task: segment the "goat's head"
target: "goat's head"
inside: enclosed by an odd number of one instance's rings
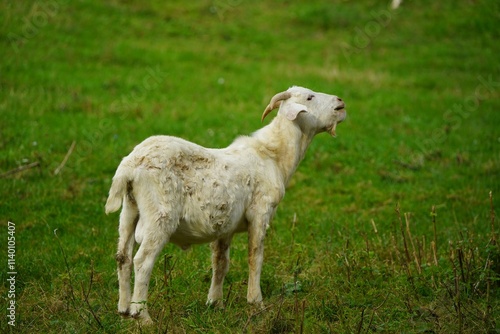
[[[302,113],[303,123],[307,123],[317,133],[327,131],[334,137],[336,134],[336,125],[341,122],[346,118],[345,103],[339,97],[322,93],[318,93],[306,88],[294,86],[283,92],[276,94],[271,100],[269,104],[266,108],[262,116],[262,121],[273,110],[279,107],[278,113],[281,114],[291,121],[300,121],[298,116]]]

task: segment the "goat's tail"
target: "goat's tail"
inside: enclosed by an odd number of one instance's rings
[[[122,204],[123,197],[126,195],[128,183],[132,181],[132,179],[128,172],[129,172],[128,168],[120,165],[113,179],[108,198],[105,206],[105,210],[106,214],[108,214],[119,210]]]

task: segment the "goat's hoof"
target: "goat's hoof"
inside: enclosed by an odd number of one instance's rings
[[[249,303],[252,308],[258,310],[264,310],[265,308],[264,302],[262,301],[258,301],[256,302],[251,302]]]
[[[139,318],[139,322],[141,326],[149,326],[153,325],[153,323],[152,319],[148,316],[147,317],[143,317]]]
[[[207,302],[206,304],[211,308],[213,308],[219,310],[223,310],[225,308],[222,300],[207,300]]]
[[[124,311],[118,311],[119,315],[123,318],[130,318],[131,316],[130,311],[131,310],[127,309]]]
[[[142,312],[133,313],[129,316],[134,319],[138,322],[139,325],[144,326],[148,326],[153,324],[153,322],[151,318],[147,312],[142,311]]]

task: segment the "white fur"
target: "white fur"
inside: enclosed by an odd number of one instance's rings
[[[332,95],[317,93],[303,87],[293,87],[288,90],[290,97],[277,103],[281,105],[278,114],[271,123],[251,135],[237,138],[229,147],[222,149],[209,149],[176,137],[164,136],[152,136],[136,146],[132,152],[122,160],[115,174],[106,205],[106,213],[117,211],[123,205],[120,217],[117,260],[118,264],[119,294],[118,310],[121,315],[134,317],[146,323],[151,322],[146,305],[148,286],[152,269],[157,256],[168,241],[185,249],[194,244],[211,242],[213,275],[207,302],[212,305],[222,306],[224,278],[229,268],[229,248],[234,233],[247,231],[249,235],[249,275],[247,300],[251,303],[260,303],[262,299],[260,281],[265,235],[277,207],[284,195],[286,186],[302,158],[313,137],[318,133],[328,131],[334,136],[336,127],[346,116],[342,100]],[[132,295],[130,284],[132,260],[135,272],[134,290]],[[133,258],[134,241],[141,245]]]

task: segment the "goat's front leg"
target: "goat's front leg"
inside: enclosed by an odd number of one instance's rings
[[[267,222],[262,222],[258,223],[256,222],[249,225],[248,234],[248,251],[249,277],[248,284],[247,301],[250,303],[262,303],[262,295],[260,285],[260,279],[263,260],[264,248],[264,244]]]
[[[223,285],[224,279],[229,269],[229,258],[231,238],[226,239],[220,239],[215,241],[211,243],[212,255],[212,279],[210,288],[207,300],[207,304],[217,307],[223,307]]]

